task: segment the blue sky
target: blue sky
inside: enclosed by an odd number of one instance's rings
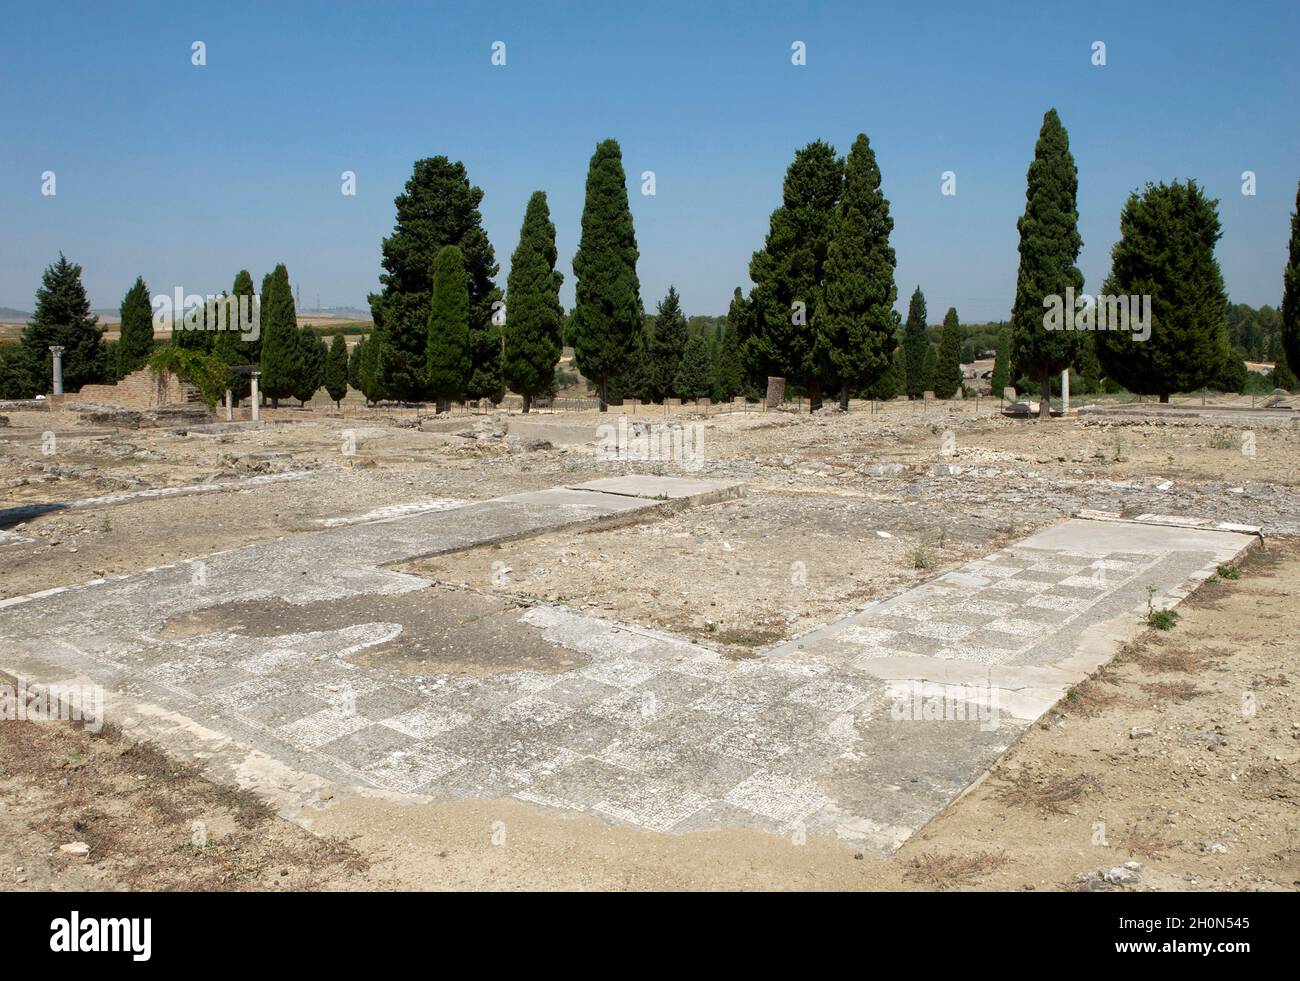
[[[647,310],[675,283],[688,313],[723,313],[764,234],[795,148],[820,137],[845,152],[858,131],[869,134],[895,218],[900,310],[916,283],[925,289],[932,323],[954,305],[965,322],[1006,318],[1012,299],[1026,170],[1045,109],[1059,109],[1080,170],[1081,258],[1087,289],[1101,286],[1125,197],[1147,181],[1195,177],[1219,200],[1224,232],[1218,254],[1233,301],[1277,304],[1300,165],[1300,3],[1278,2],[876,3],[399,3],[359,3],[162,3],[10,5],[0,76],[5,122],[0,164],[0,304],[30,310],[41,271],[61,250],[81,265],[94,306],[115,308],[138,273],[154,293],[226,289],[241,266],[260,276],[284,261],[305,305],[358,305],[377,286],[381,238],[393,229],[393,201],[418,157],[444,154],[463,161],[484,195],[482,213],[505,278],[529,193],[546,189],[557,228],[565,305],[570,304],[586,167],[596,142],[610,136],[621,141],[641,256],[639,272]],[[658,194],[642,197],[638,177],[655,170]],[[957,196],[940,195],[941,173],[957,173]],[[41,173],[57,173],[57,196],[41,196]],[[357,196],[339,193],[344,170],[357,173]],[[1257,195],[1241,195],[1242,171],[1257,173]],[[806,42],[807,65],[791,65],[791,43]],[[507,65],[491,65],[491,44],[506,42]],[[1091,65],[1091,44],[1106,42],[1107,65]],[[190,65],[194,40],[207,46],[207,65]]]

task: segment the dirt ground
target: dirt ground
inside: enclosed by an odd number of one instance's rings
[[[516,800],[414,805],[377,798],[322,803],[297,816],[312,833],[110,731],[95,737],[65,725],[0,722],[0,889],[163,888],[428,888],[1295,889],[1300,880],[1296,843],[1300,709],[1293,647],[1300,611],[1292,586],[1300,573],[1300,428],[1191,420],[1065,419],[1042,423],[1005,419],[989,399],[942,404],[895,403],[842,415],[638,409],[635,420],[703,425],[702,466],[596,459],[597,427],[618,416],[576,411],[530,417],[564,430],[539,439],[515,415],[431,421],[410,410],[315,407],[269,411],[270,427],[229,431],[99,428],[77,413],[5,410],[0,436],[0,598],[131,571],[372,515],[386,508],[474,500],[631,471],[742,479],[746,498],[602,531],[565,532],[417,561],[413,571],[484,595],[561,601],[591,613],[680,633],[735,658],[808,629],[1086,508],[1195,514],[1264,525],[1269,546],[1240,576],[1203,586],[1170,633],[1150,633],[1080,689],[1010,751],[995,771],[888,860],[859,855],[834,840],[791,841],[745,830],[660,836],[545,811]],[[1139,861],[1138,882],[1119,886],[1088,875]],[[61,844],[87,843],[86,858],[60,853]],[[80,503],[109,494],[127,495],[114,502]]]

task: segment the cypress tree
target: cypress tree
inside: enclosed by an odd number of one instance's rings
[[[925,347],[922,363],[922,374],[924,381],[923,393],[926,390],[934,391],[938,373],[938,358],[935,346],[927,341]]]
[[[613,138],[599,143],[589,163],[579,248],[572,262],[577,283],[573,330],[576,367],[597,386],[601,412],[608,411],[608,383],[629,353],[641,328],[642,306],[635,264],[639,258],[619,145]]]
[[[678,393],[678,397],[685,399],[697,399],[710,396],[712,392],[714,368],[712,348],[708,338],[702,333],[694,333],[687,342],[673,379],[673,389]]]
[[[721,400],[728,400],[745,393],[746,388],[740,340],[742,325],[748,307],[737,287],[734,292],[719,348],[715,376],[715,397]]]
[[[328,354],[326,345],[314,328],[304,325],[297,333],[298,368],[292,394],[304,407],[314,396],[323,383]]]
[[[361,365],[364,358],[364,351],[366,339],[363,335],[353,347],[348,358],[347,377],[348,383],[351,388],[362,391],[360,376]]]
[[[254,292],[252,275],[246,270],[241,270],[236,275],[231,293],[237,308],[238,297],[245,296],[249,298],[248,304],[250,316],[256,318],[260,316],[258,309],[258,298]],[[239,338],[241,364],[256,364],[260,362],[261,335],[259,329],[257,337],[244,341],[241,330]],[[232,318],[231,325],[236,322]]]
[[[434,263],[431,296],[426,335],[426,374],[430,393],[437,402],[438,412],[445,411],[450,401],[463,399],[472,367],[470,352],[470,331],[471,301],[462,251],[453,244],[439,250]]]
[[[1000,398],[1003,392],[1011,383],[1012,375],[1010,361],[1012,346],[1012,329],[1008,326],[1003,326],[998,330],[995,351],[995,361],[991,379],[991,385],[992,393]]]
[[[908,397],[914,399],[920,397],[930,386],[931,379],[925,365],[926,354],[930,347],[926,331],[927,310],[924,296],[918,284],[911,298],[902,342],[905,370],[905,375],[901,382],[901,389]]]
[[[783,183],[783,204],[772,213],[763,249],[754,253],[748,270],[754,285],[749,298],[755,310],[750,335],[744,339],[745,358],[750,375],[759,380],[766,375],[778,375],[805,384],[813,409],[821,403],[822,379],[818,377],[814,332],[824,291],[825,267],[841,191],[844,166],[832,146],[818,140],[798,150]]]
[[[52,379],[52,356],[48,348],[52,345],[63,345],[62,368],[65,391],[76,391],[86,384],[103,380],[103,357],[102,334],[81,281],[82,267],[69,262],[61,252],[58,261],[46,268],[36,294],[35,312],[22,332],[21,343],[24,354],[18,367],[30,373],[29,387],[39,392],[46,391]]]
[[[331,341],[324,369],[323,384],[329,396],[335,403],[337,407],[348,390],[350,365],[347,344],[344,335],[340,333],[334,335]]]
[[[365,346],[358,369],[359,388],[370,403],[376,403],[387,397],[384,389],[379,380],[379,372],[378,367],[381,344],[374,331],[366,339]]]
[[[281,262],[264,281],[261,314],[260,391],[272,400],[272,408],[278,408],[278,399],[293,396],[303,369],[295,306],[286,267]]]
[[[1228,357],[1227,300],[1221,271],[1213,250],[1222,233],[1215,200],[1208,199],[1195,181],[1147,184],[1143,195],[1131,194],[1120,217],[1121,238],[1112,250],[1112,271],[1102,289],[1103,295],[1151,296],[1151,337],[1140,341],[1133,331],[1099,330],[1095,333],[1098,357],[1107,375],[1134,393],[1158,395],[1161,402],[1167,402],[1171,393],[1192,391],[1210,383]]]
[[[687,320],[681,309],[679,295],[674,286],[670,285],[667,295],[658,304],[649,351],[650,390],[646,396],[658,402],[667,397],[688,397],[677,388],[677,376],[688,342]]]
[[[933,390],[938,398],[951,399],[962,385],[962,378],[960,362],[961,346],[961,335],[958,315],[955,308],[950,308],[944,319],[937,356],[937,364]]]
[[[227,330],[216,332],[212,344],[212,355],[228,366],[241,366],[259,363],[261,346],[259,300],[254,292],[251,274],[246,270],[241,270],[235,277],[231,293],[225,300],[227,311]],[[250,379],[245,375],[233,375],[232,380],[232,397],[238,401],[250,395]],[[247,297],[246,306],[249,317],[253,319],[253,324],[241,325],[239,307],[241,297]],[[245,332],[253,333],[253,327],[257,328],[257,336],[246,341],[243,336]]]
[[[1027,177],[1026,208],[1017,225],[1020,236],[1018,277],[1012,314],[1014,362],[1019,372],[1040,382],[1040,419],[1050,419],[1050,386],[1052,376],[1069,366],[1075,356],[1078,334],[1068,330],[1048,330],[1044,324],[1044,297],[1055,296],[1064,298],[1068,286],[1080,292],[1084,277],[1075,265],[1082,243],[1077,227],[1077,169],[1069,148],[1068,136],[1055,109],[1050,109],[1045,115]]]
[[[470,298],[470,327],[473,332],[471,370],[461,385],[472,386],[471,397],[500,397],[502,389],[500,369],[501,331],[491,323],[493,303],[501,298],[493,279],[499,270],[478,209],[484,192],[470,183],[464,165],[441,156],[417,160],[403,193],[395,199],[397,217],[393,234],[383,240],[382,292],[369,297],[375,329],[376,381],[390,398],[415,401],[429,393],[424,376],[434,260],[443,246],[456,245],[461,251]]]
[[[1300,366],[1300,185],[1297,187],[1296,210],[1292,215],[1287,264],[1284,270],[1284,290],[1281,308],[1281,339],[1286,361],[1289,365]]]
[[[894,278],[895,254],[888,240],[893,227],[888,201],[882,193],[880,171],[866,134],[859,134],[846,160],[842,190],[825,265],[825,311],[816,322],[817,363],[826,380],[839,380],[841,408],[848,409],[849,390],[870,387],[889,369],[896,333],[896,318],[892,307],[898,295]]]
[[[116,349],[116,377],[122,378],[144,366],[152,352],[154,336],[151,301],[147,287],[142,278],[138,276],[136,282],[125,295],[120,308],[120,337]]]
[[[529,413],[534,397],[549,391],[554,383],[555,369],[562,351],[561,334],[565,314],[558,295],[564,276],[556,270],[555,227],[550,218],[546,192],[536,190],[529,199],[520,233],[519,243],[513,255],[507,285],[508,304],[502,367],[505,385],[523,397],[523,413]]]

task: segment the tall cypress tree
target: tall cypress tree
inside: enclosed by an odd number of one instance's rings
[[[1019,372],[1040,382],[1040,419],[1050,419],[1050,383],[1052,375],[1068,367],[1074,358],[1078,334],[1069,330],[1048,330],[1044,324],[1044,297],[1055,296],[1064,298],[1068,286],[1081,291],[1084,277],[1075,265],[1082,243],[1077,227],[1077,169],[1069,148],[1068,136],[1055,109],[1050,109],[1045,115],[1027,177],[1026,208],[1017,225],[1020,236],[1017,284],[1012,314],[1014,361]]]
[[[154,338],[152,308],[148,289],[141,276],[137,278],[136,282],[125,295],[120,308],[120,337],[116,349],[116,376],[121,378],[143,367],[152,353]]]
[[[738,286],[734,292],[719,348],[715,374],[714,395],[720,399],[728,400],[745,393],[746,389],[741,350],[740,336],[748,308]]]
[[[798,150],[783,183],[783,204],[772,213],[763,249],[753,254],[749,270],[754,285],[750,297],[754,310],[751,335],[744,340],[745,357],[751,375],[759,379],[764,375],[779,375],[806,385],[813,409],[820,405],[822,385],[815,356],[814,327],[818,322],[827,259],[840,195],[844,166],[832,146],[818,140]]]
[[[1112,271],[1101,291],[1106,296],[1151,296],[1151,331],[1149,339],[1140,340],[1133,331],[1098,330],[1095,334],[1098,358],[1107,375],[1135,393],[1158,395],[1161,402],[1167,402],[1171,393],[1191,391],[1211,383],[1229,357],[1226,292],[1214,248],[1222,233],[1215,200],[1208,199],[1195,180],[1147,185],[1142,195],[1131,194],[1120,217],[1121,240],[1112,249]]]
[[[1284,290],[1281,308],[1281,339],[1287,363],[1300,369],[1300,185],[1297,186],[1296,211],[1292,214],[1287,265],[1284,270]]]
[[[248,303],[250,317],[258,317],[258,301],[254,291],[252,275],[246,270],[241,270],[237,274],[234,281],[231,295],[237,305],[238,297],[245,296],[249,298]],[[240,352],[243,359],[241,364],[257,364],[260,360],[261,337],[259,329],[257,337],[247,340],[240,337]]]
[[[286,267],[281,262],[264,281],[261,314],[260,390],[272,401],[272,408],[278,408],[279,399],[293,396],[303,368],[299,340],[295,305]]]
[[[493,303],[501,298],[493,279],[499,270],[478,209],[484,192],[470,183],[464,165],[441,156],[417,160],[403,193],[395,199],[397,215],[394,233],[383,240],[382,293],[370,295],[377,363],[377,381],[386,391],[386,397],[418,401],[428,393],[424,375],[433,265],[440,248],[455,244],[462,254],[470,297],[470,326],[473,332],[473,363],[464,385],[474,385],[471,397],[500,397],[500,331],[491,323]]]
[[[608,411],[608,380],[617,372],[632,347],[641,328],[642,306],[636,269],[638,253],[619,144],[610,138],[597,145],[589,165],[579,247],[572,264],[576,278],[576,304],[574,314],[575,363],[580,371],[597,385],[601,412]]]
[[[956,394],[962,383],[960,362],[961,348],[961,336],[958,315],[955,308],[949,308],[944,320],[937,354],[936,373],[933,390],[938,398],[950,399]]]
[[[554,383],[555,369],[562,351],[561,334],[565,314],[558,296],[564,275],[556,270],[555,227],[550,218],[546,192],[536,190],[529,199],[520,233],[519,243],[513,254],[507,285],[507,316],[502,367],[505,385],[523,397],[523,413],[529,413],[534,397],[549,391]]]
[[[898,323],[892,306],[898,296],[894,278],[895,254],[888,240],[894,224],[881,187],[881,174],[866,134],[858,134],[846,160],[843,185],[825,266],[825,309],[816,322],[816,362],[827,383],[839,381],[841,408],[848,409],[849,390],[870,387],[889,369]]]
[[[908,316],[904,329],[902,344],[904,356],[905,376],[899,388],[911,399],[920,398],[930,386],[931,379],[928,375],[925,361],[927,352],[931,347],[926,332],[927,311],[925,298],[918,284],[910,300]]]
[[[687,398],[677,387],[677,374],[688,343],[687,319],[681,309],[679,295],[674,286],[670,285],[667,295],[658,303],[649,349],[648,371],[651,391],[646,396],[657,401],[670,396]]]
[[[81,281],[82,266],[70,263],[61,252],[58,261],[46,268],[36,295],[36,308],[21,336],[24,366],[32,376],[30,387],[37,391],[47,391],[50,384],[52,359],[49,346],[63,345],[62,368],[65,391],[76,391],[86,384],[103,380],[103,355],[102,334]]]
[[[430,393],[437,403],[437,412],[445,411],[450,401],[464,398],[467,384],[472,368],[470,337],[471,298],[468,286],[463,254],[457,246],[449,245],[439,250],[434,263],[430,306],[426,326],[426,374]]]
[[[337,407],[348,391],[349,359],[346,339],[342,333],[333,335],[324,368],[323,384],[330,398],[335,402]]]

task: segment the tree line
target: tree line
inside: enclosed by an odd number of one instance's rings
[[[254,294],[252,274],[240,269],[230,290],[216,298],[214,303],[226,306],[225,323],[234,328],[238,299],[247,296],[247,307],[259,318],[260,329],[247,339],[236,329],[187,329],[177,315],[167,342],[155,337],[154,312],[146,282],[140,276],[126,293],[120,307],[119,340],[105,343],[81,279],[82,268],[61,256],[44,271],[36,296],[36,307],[17,344],[0,352],[0,398],[28,398],[48,390],[52,344],[64,346],[62,361],[65,390],[76,391],[88,383],[112,383],[148,365],[173,370],[199,385],[206,401],[213,405],[229,388],[237,401],[249,397],[252,373],[233,369],[258,369],[261,392],[277,406],[281,398],[296,398],[305,405],[323,386],[336,403],[347,394],[348,353],[344,337],[336,334],[329,347],[311,326],[299,326],[286,266],[281,264],[263,278],[261,294]]]
[[[572,261],[576,305],[566,314],[560,303],[555,232],[544,190],[529,198],[504,293],[495,283],[499,269],[478,208],[484,193],[471,183],[463,163],[441,156],[419,160],[397,199],[394,231],[382,241],[380,291],[369,297],[374,329],[350,353],[341,335],[328,348],[311,327],[298,327],[287,272],[281,264],[262,281],[262,337],[251,344],[232,332],[174,332],[173,343],[228,366],[258,364],[266,397],[309,399],[323,385],[337,402],[351,386],[371,401],[500,401],[507,389],[523,396],[524,408],[556,391],[556,366],[566,341],[604,411],[611,400],[759,396],[769,375],[783,377],[817,409],[828,393],[846,407],[850,397],[954,396],[962,384],[960,363],[990,342],[997,350],[993,388],[1037,386],[1045,415],[1054,380],[1064,369],[1079,372],[1085,391],[1105,384],[1160,397],[1208,386],[1239,392],[1246,383],[1244,360],[1267,354],[1278,361],[1277,380],[1294,382],[1288,367],[1300,357],[1300,187],[1278,310],[1229,304],[1214,249],[1222,233],[1216,204],[1195,180],[1148,184],[1127,199],[1102,294],[1152,296],[1151,337],[1120,331],[1047,330],[1044,298],[1083,292],[1077,205],[1078,177],[1065,128],[1054,108],[1045,114],[1027,175],[1025,210],[1017,222],[1019,262],[1009,321],[974,335],[950,307],[937,331],[928,325],[924,293],[916,286],[904,321],[897,312],[892,219],[874,150],[860,133],[844,157],[820,139],[796,151],[762,245],[750,258],[748,295],[736,287],[726,318],[686,318],[675,287],[646,315],[637,274],[638,251],[619,144],[611,138],[598,144],[588,165],[579,247]],[[68,388],[122,374],[146,362],[153,344],[147,288],[139,278],[122,304],[122,336],[116,345],[103,345],[75,266],[62,257],[44,274],[36,311],[16,350],[0,351],[0,392],[10,396],[44,390],[51,342],[64,344]],[[252,277],[242,270],[225,299],[252,294]]]

